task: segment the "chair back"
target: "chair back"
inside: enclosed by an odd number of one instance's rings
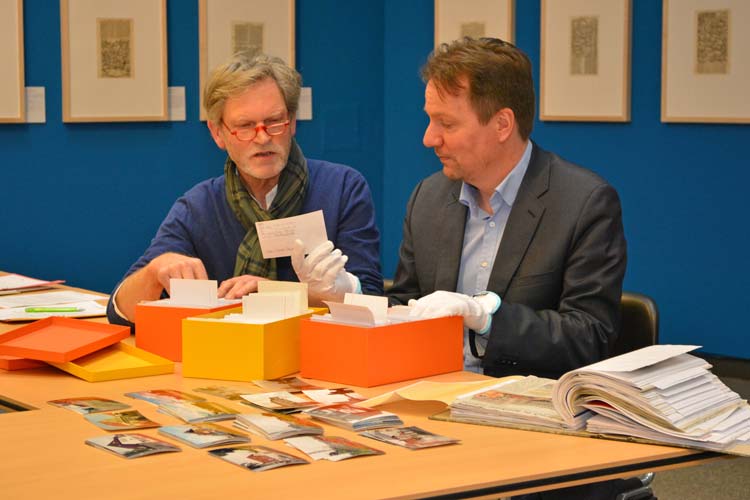
[[[653,299],[643,294],[623,291],[621,302],[621,330],[610,355],[615,356],[658,343],[659,323],[658,310]]]

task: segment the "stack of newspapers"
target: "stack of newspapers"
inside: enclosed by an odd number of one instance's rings
[[[566,373],[554,385],[552,400],[555,408],[567,426],[573,428],[578,424],[581,411],[588,410],[596,414],[586,421],[586,431],[598,434],[630,436],[656,442],[743,455],[750,455],[750,405],[708,370],[712,367],[703,359],[687,354],[699,346],[654,345]]]

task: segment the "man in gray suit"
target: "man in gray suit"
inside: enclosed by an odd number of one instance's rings
[[[626,264],[626,249],[619,198],[615,190],[600,177],[538,147],[529,140],[535,109],[531,64],[527,56],[514,46],[497,39],[464,39],[436,48],[421,71],[426,84],[424,109],[430,120],[422,142],[435,151],[444,169],[420,182],[410,198],[404,223],[400,259],[390,296],[392,303],[413,305],[412,314],[423,317],[463,315],[465,329],[464,368],[495,376],[526,374],[556,378],[565,372],[606,357],[618,333],[621,290]],[[577,489],[570,498],[608,498],[608,494],[591,496]]]

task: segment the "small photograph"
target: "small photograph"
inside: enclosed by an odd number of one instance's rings
[[[159,406],[158,412],[174,416],[188,423],[196,423],[212,421],[228,420],[234,418],[237,412],[235,410],[220,404],[206,401],[198,401],[196,402],[178,402],[164,403]]]
[[[398,426],[403,424],[400,418],[396,415],[390,412],[369,408],[360,407],[355,405],[343,404],[334,404],[332,405],[322,406],[306,410],[306,413],[315,419],[350,430],[359,431],[376,428]]]
[[[98,74],[99,78],[132,78],[133,74],[134,58],[133,19],[123,18],[119,19],[97,19]]]
[[[304,453],[314,460],[321,460],[338,461],[362,456],[379,455],[385,454],[381,451],[370,447],[341,437],[329,436],[302,436],[285,439],[285,443],[295,448]]]
[[[208,453],[221,459],[255,472],[259,472],[289,465],[308,464],[308,461],[286,453],[263,446],[241,446],[239,447],[221,448],[213,450],[209,450]]]
[[[432,433],[415,426],[408,427],[395,427],[385,428],[363,432],[361,435],[384,442],[414,450],[459,443],[460,440]]]
[[[251,382],[267,391],[279,391],[298,392],[303,390],[322,389],[322,387],[313,385],[295,376],[290,376],[272,380],[254,380]]]
[[[305,435],[319,435],[324,433],[323,428],[307,419],[300,418],[289,415],[265,413],[261,415],[257,414],[239,414],[233,424],[237,428],[259,434],[270,440],[276,440],[294,436]]]
[[[171,437],[196,448],[203,448],[220,445],[247,443],[251,441],[249,437],[219,425],[211,423],[170,426],[165,426],[158,429],[158,433]]]
[[[193,395],[179,390],[163,389],[153,389],[155,390],[150,390],[126,393],[125,396],[146,401],[156,405],[161,405],[166,403],[181,402],[190,402],[205,401],[205,398]]]
[[[270,392],[255,394],[248,394],[242,395],[243,403],[268,411],[287,413],[293,413],[301,411],[303,409],[318,406],[319,404],[301,393],[295,394],[285,391],[279,391],[275,392]]]
[[[101,436],[88,439],[84,442],[89,445],[115,454],[124,458],[137,458],[158,453],[182,451],[179,447],[164,441],[143,434],[134,433],[130,434],[118,434]]]
[[[161,425],[150,420],[146,417],[136,410],[125,410],[95,413],[84,415],[84,418],[95,425],[105,430],[117,431],[133,429],[138,429],[158,427]]]
[[[302,390],[302,393],[309,397],[309,398],[322,404],[349,403],[355,403],[365,400],[366,398],[349,388],[341,387],[342,388],[306,390]]]
[[[206,386],[193,389],[194,391],[211,395],[234,401],[237,400],[242,400],[241,395],[250,393],[252,391],[245,388],[226,386]]]
[[[51,405],[67,409],[83,415],[100,412],[121,410],[129,408],[129,405],[105,398],[95,397],[76,397],[74,398],[67,398],[48,401],[47,403]]]

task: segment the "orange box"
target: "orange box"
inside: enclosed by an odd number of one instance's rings
[[[383,326],[365,327],[305,319],[300,323],[300,373],[302,377],[362,387],[369,387],[445,373],[463,370],[463,327],[462,318],[456,316],[392,324]]]
[[[185,307],[158,305],[151,303],[136,304],[135,315],[135,338],[137,347],[166,358],[172,361],[182,361],[182,319],[237,307],[237,303],[211,307]]]

